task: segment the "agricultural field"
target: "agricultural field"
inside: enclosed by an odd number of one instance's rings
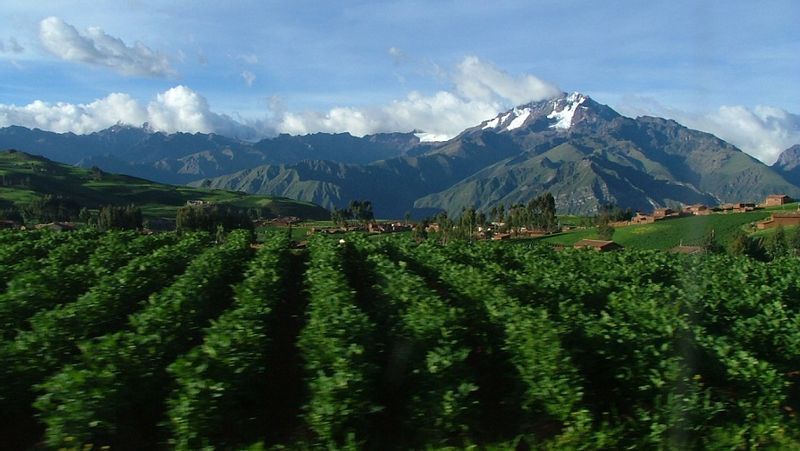
[[[5,448],[224,449],[287,447],[398,449],[529,446],[538,449],[733,449],[756,448],[795,449],[800,446],[798,356],[800,352],[800,260],[786,257],[766,264],[745,257],[675,255],[653,251],[553,251],[549,246],[490,243],[418,244],[402,237],[370,239],[354,234],[333,238],[313,237],[305,250],[292,249],[286,232],[270,234],[256,246],[247,232],[234,231],[220,244],[204,233],[144,235],[87,230],[71,233],[0,231],[0,335],[0,430]]]
[[[706,216],[691,216],[664,220],[649,224],[633,225],[615,228],[613,240],[626,247],[641,249],[668,249],[682,244],[687,245],[701,244],[705,236],[713,230],[715,238],[720,245],[726,245],[730,240],[734,231],[740,229],[751,232],[755,223],[769,217],[772,210],[759,210],[753,212],[730,214],[714,214]],[[551,244],[571,245],[584,238],[594,239],[598,237],[595,228],[590,228],[562,233],[542,238],[541,241]]]

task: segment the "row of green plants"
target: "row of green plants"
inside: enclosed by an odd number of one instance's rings
[[[791,449],[800,446],[796,414],[800,400],[800,259],[782,255],[769,262],[728,255],[676,255],[653,251],[601,253],[568,249],[557,253],[546,246],[456,242],[445,246],[398,237],[375,239],[352,234],[334,239],[315,236],[304,250],[292,249],[287,234],[272,234],[255,250],[249,233],[242,230],[213,245],[209,233],[144,237],[128,232],[74,234],[61,239],[36,259],[43,274],[53,275],[58,265],[87,277],[60,300],[49,291],[25,292],[22,280],[40,280],[26,272],[15,273],[0,298],[11,306],[2,310],[5,337],[0,348],[0,401],[5,435],[38,428],[40,440],[49,448],[111,447],[116,448],[238,449],[258,443],[262,446],[397,449],[482,447],[552,449]],[[30,234],[31,245],[53,239],[46,233]],[[80,255],[82,238],[93,251]]]

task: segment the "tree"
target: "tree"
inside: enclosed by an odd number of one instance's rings
[[[702,243],[702,247],[709,253],[717,253],[721,251],[722,247],[717,242],[714,229],[711,229],[704,235]]]
[[[597,227],[597,234],[599,239],[604,240],[612,240],[615,230],[607,221],[600,223]]]
[[[736,229],[733,233],[730,242],[728,246],[728,254],[736,256],[741,256],[750,255],[751,247],[751,241],[747,234],[741,229]]]
[[[116,230],[134,230],[142,228],[142,214],[141,209],[133,205],[129,205],[125,207],[113,206],[109,205],[101,208],[97,220],[97,226],[99,230],[103,231],[115,229]]]
[[[176,228],[179,232],[190,231],[206,231],[210,233],[216,233],[218,226],[222,226],[225,231],[230,231],[236,229],[243,229],[252,231],[254,227],[253,223],[247,215],[245,211],[240,210],[230,206],[216,205],[204,205],[200,206],[186,206],[178,209],[176,217]]]
[[[785,231],[782,225],[779,225],[772,234],[767,237],[764,242],[764,247],[766,252],[770,259],[778,258],[789,254],[788,249],[786,235]]]

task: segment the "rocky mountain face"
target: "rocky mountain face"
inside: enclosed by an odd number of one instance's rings
[[[361,165],[306,162],[296,165],[266,166],[246,170],[227,176],[195,182],[199,186],[225,188],[303,198],[329,207],[340,206],[354,198],[370,198],[379,214],[397,217],[410,210],[426,213],[441,210],[457,215],[466,205],[486,210],[499,203],[511,204],[525,202],[546,190],[553,194],[561,213],[592,213],[600,204],[609,203],[644,211],[660,207],[694,203],[714,204],[737,201],[759,201],[772,192],[800,196],[800,189],[774,170],[713,135],[689,129],[673,121],[652,117],[628,118],[582,94],[574,93],[545,101],[522,105],[466,130],[452,140],[434,145],[424,152]]]
[[[413,133],[378,134],[359,138],[346,134],[283,135],[251,144],[211,134],[163,134],[141,129],[119,127],[89,135],[54,134],[15,127],[0,129],[0,146],[31,150],[59,160],[161,181],[287,197],[314,202],[329,208],[345,206],[352,199],[371,199],[378,217],[400,217],[409,210],[421,215],[443,210],[455,215],[469,205],[485,211],[497,204],[523,203],[547,190],[554,195],[560,213],[593,213],[600,204],[610,203],[643,211],[680,204],[761,201],[766,194],[781,193],[800,198],[799,178],[792,178],[800,152],[789,153],[771,168],[715,136],[687,128],[673,121],[654,117],[628,118],[580,93],[564,94],[549,100],[521,105],[463,131],[451,140],[438,143],[421,143]]]
[[[796,144],[782,152],[776,162],[771,166],[775,171],[780,173],[788,180],[797,185],[800,185],[800,144]]]

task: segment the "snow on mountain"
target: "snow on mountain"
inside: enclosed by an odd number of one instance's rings
[[[501,114],[480,124],[481,130],[494,129],[500,132],[512,131],[540,119],[545,118],[550,122],[547,126],[552,129],[567,130],[572,126],[575,115],[579,108],[587,108],[583,105],[589,97],[579,93],[575,92],[569,95],[565,93],[558,97],[552,99],[516,107],[510,111]]]
[[[517,116],[506,126],[505,130],[512,130],[523,126],[525,122],[531,114],[531,108],[524,108],[520,110],[515,109],[514,112]]]
[[[566,97],[566,102],[562,105],[562,99],[558,99],[555,101],[554,110],[546,117],[549,119],[554,119],[557,121],[549,127],[551,128],[568,129],[572,126],[572,120],[578,107],[588,98],[579,93],[575,92]],[[557,105],[561,107],[561,110],[557,109]]]

